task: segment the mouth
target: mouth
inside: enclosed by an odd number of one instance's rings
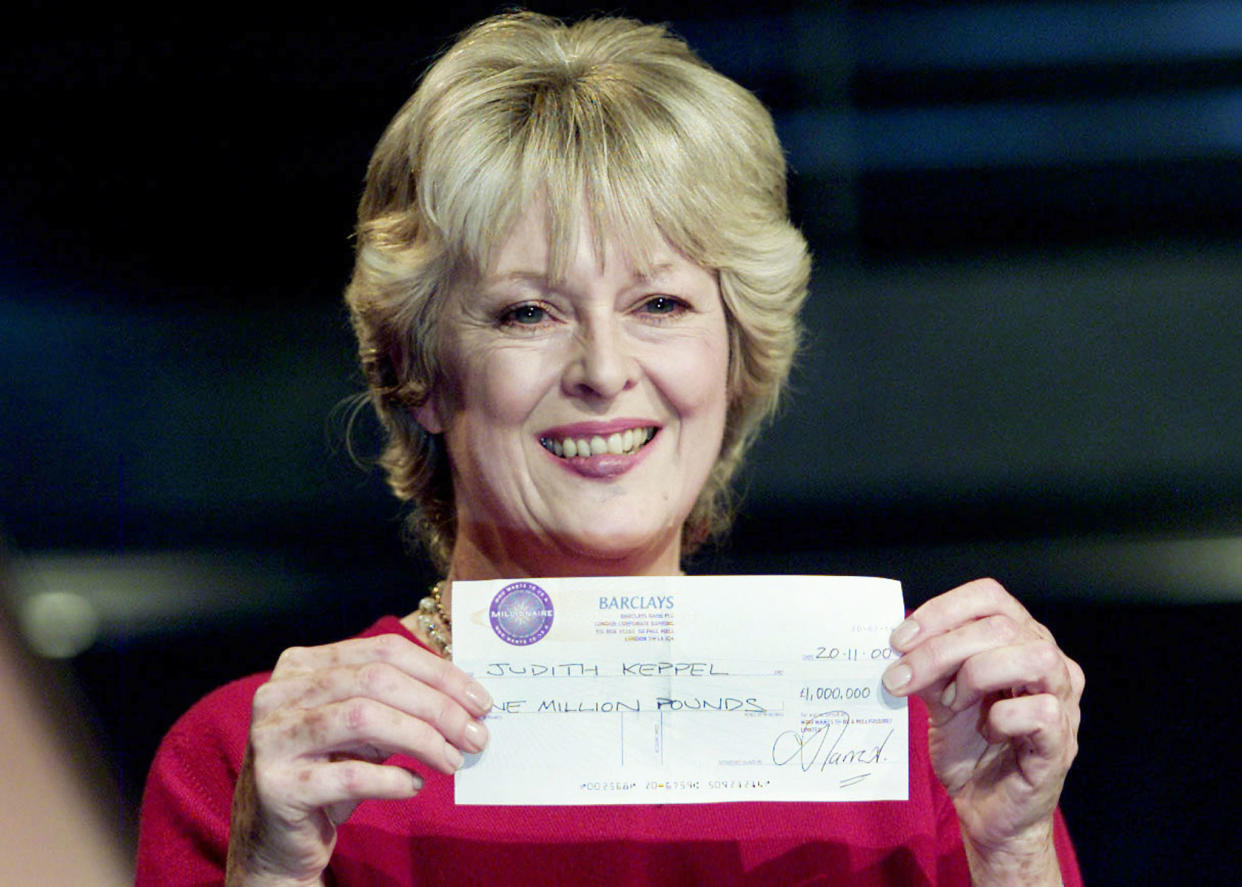
[[[600,435],[558,438],[548,437],[540,437],[539,442],[542,447],[561,459],[607,455],[632,455],[650,443],[659,429],[654,426],[632,428],[606,435]]]

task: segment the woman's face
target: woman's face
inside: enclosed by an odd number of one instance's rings
[[[444,383],[415,415],[431,432],[443,431],[452,468],[457,517],[453,572],[458,578],[591,574],[676,573],[679,569],[681,528],[719,454],[727,409],[728,338],[725,315],[716,277],[669,247],[654,258],[651,269],[636,269],[621,242],[608,237],[602,257],[595,254],[590,230],[580,230],[563,281],[550,281],[543,205],[536,203],[517,221],[492,266],[449,299],[444,316]]]

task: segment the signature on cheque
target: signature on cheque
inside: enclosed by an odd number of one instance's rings
[[[821,770],[831,767],[859,764],[869,765],[885,763],[884,751],[893,733],[891,722],[875,724],[859,724],[844,710],[831,710],[806,717],[801,728],[782,731],[776,738],[772,747],[772,761],[779,767],[796,762],[804,773],[817,767]],[[876,735],[875,727],[888,728],[879,743],[870,742]]]

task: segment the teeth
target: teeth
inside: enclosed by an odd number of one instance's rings
[[[540,444],[560,458],[571,458],[609,454],[616,455],[632,454],[641,448],[655,436],[656,427],[631,428],[624,431],[610,434],[607,438],[597,435],[590,438],[565,438],[561,440],[553,440],[549,438],[541,438]]]

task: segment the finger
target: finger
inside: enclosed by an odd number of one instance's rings
[[[939,700],[940,705],[957,712],[979,703],[985,696],[1002,692],[1017,696],[1051,693],[1064,703],[1074,699],[1074,690],[1067,659],[1051,641],[1036,640],[1024,643],[986,650],[967,659],[958,670],[956,676],[946,686]]]
[[[257,762],[320,758],[335,754],[373,758],[402,754],[415,758],[442,772],[453,773],[462,765],[464,758],[461,751],[432,724],[372,699],[358,698],[323,706],[310,711],[284,709],[262,722],[252,725],[251,736]],[[481,747],[467,747],[468,751],[479,751]]]
[[[361,760],[347,760],[310,762],[291,769],[285,775],[267,779],[267,788],[280,797],[297,798],[297,805],[307,810],[327,808],[329,817],[338,824],[348,817],[360,802],[371,799],[398,800],[411,798],[422,789],[425,780],[417,774],[398,766],[378,764]]]
[[[1034,623],[1026,609],[996,581],[991,579],[981,579],[967,583],[928,601],[916,610],[894,630],[889,643],[900,652],[908,652],[922,643],[976,620],[1002,614],[1017,624]]]
[[[1081,666],[1074,660],[1066,656],[1065,661],[1070,676],[1072,692],[1072,697],[1076,702],[1081,699],[1085,689],[1085,675]]]
[[[309,710],[353,699],[371,699],[431,724],[446,738],[459,747],[472,752],[482,751],[488,736],[486,728],[451,696],[418,680],[389,662],[371,660],[357,665],[340,666],[309,673],[298,673],[293,677],[270,681],[255,692],[254,719],[260,721],[286,707]]]
[[[919,644],[885,671],[882,680],[891,694],[905,696],[918,693],[930,702],[937,698],[962,665],[968,659],[985,651],[1010,645],[1020,637],[1020,627],[1007,615],[991,615],[962,625],[947,633],[936,635]]]
[[[451,696],[475,716],[482,716],[491,708],[492,700],[486,690],[472,678],[449,661],[433,654],[407,639],[395,634],[386,634],[373,637],[353,639],[319,647],[295,647],[287,649],[282,654],[273,673],[273,679],[310,675],[330,668],[356,666],[374,662],[384,662],[425,684],[432,686]]]
[[[985,728],[990,741],[1009,743],[1020,768],[1031,784],[1040,784],[1050,777],[1063,778],[1077,751],[1076,732],[1071,727],[1059,699],[1051,694],[1039,694],[996,701],[989,710]]]

